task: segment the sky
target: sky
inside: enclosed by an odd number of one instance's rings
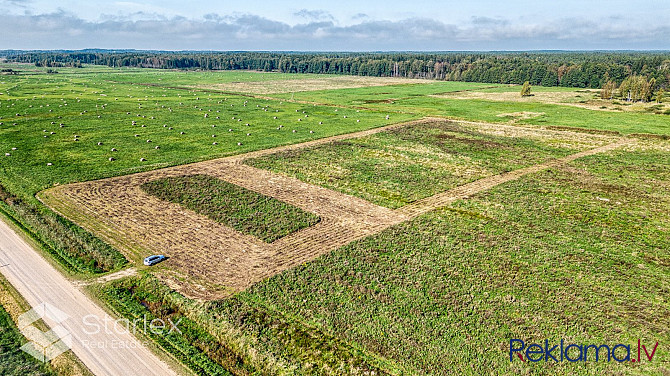
[[[82,49],[89,48],[154,50],[343,51],[557,50],[670,50],[670,1],[572,0],[481,0],[459,1],[415,0],[409,1],[383,0],[339,0],[326,2],[245,0],[241,1],[186,0],[116,1],[82,0],[0,0],[0,49]]]

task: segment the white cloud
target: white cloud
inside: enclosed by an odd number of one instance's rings
[[[464,24],[451,24],[430,18],[409,18],[397,20],[374,20],[361,16],[349,26],[338,26],[335,19],[327,12],[304,9],[296,13],[307,20],[303,23],[293,25],[252,14],[221,15],[212,13],[197,19],[175,16],[168,17],[159,12],[138,8],[132,13],[102,16],[96,21],[85,20],[62,10],[46,14],[20,14],[0,16],[0,32],[4,37],[0,41],[0,49],[47,49],[118,48],[190,50],[377,50],[524,49],[670,49],[670,26],[645,26],[632,27],[624,20],[611,17],[597,21],[581,18],[567,18],[536,22],[480,17],[471,18]]]

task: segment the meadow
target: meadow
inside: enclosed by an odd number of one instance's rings
[[[304,181],[365,199],[376,204],[395,209],[416,201],[476,180],[533,165],[589,148],[602,145],[608,138],[581,140],[574,136],[566,137],[560,134],[507,128],[478,126],[465,126],[459,123],[436,122],[426,124],[415,124],[365,137],[326,144],[310,148],[281,152],[246,161],[248,165],[292,176]]]
[[[59,68],[57,75],[26,65],[9,65],[23,74],[0,76],[0,209],[42,243],[43,248],[79,279],[126,267],[137,262],[48,208],[34,197],[40,191],[58,185],[124,175],[288,145],[432,116],[488,123],[446,122],[409,125],[357,138],[258,156],[246,164],[370,201],[387,209],[397,209],[438,193],[493,175],[501,175],[624,139],[625,146],[560,164],[455,200],[442,207],[384,228],[318,257],[282,271],[224,299],[206,301],[188,298],[167,286],[151,269],[141,269],[137,275],[88,288],[118,315],[131,319],[144,315],[183,320],[183,333],[150,339],[197,374],[322,374],[431,375],[454,374],[668,374],[670,247],[670,165],[668,140],[670,121],[666,115],[578,107],[580,96],[594,96],[571,89],[535,88],[539,96],[525,101],[494,100],[520,88],[501,85],[454,82],[360,83],[361,87],[323,90],[323,80],[313,90],[267,93],[281,81],[316,80],[322,77],[250,72],[187,72],[95,67]],[[190,182],[183,177],[152,181],[145,187],[162,197],[269,241],[314,223],[316,218],[284,203],[209,177]],[[509,338],[539,343],[565,341],[583,344],[660,342],[654,361],[620,364],[612,362],[536,363],[509,360]],[[258,92],[234,93],[224,85],[253,83]],[[473,98],[467,96],[479,92],[495,97]],[[237,223],[240,213],[248,218],[247,224]],[[259,199],[263,206],[244,206]],[[555,92],[555,103],[545,102]]]
[[[505,94],[510,93],[516,98],[520,90],[518,86],[450,82],[439,82],[422,85],[397,85],[380,88],[367,88],[314,91],[291,94],[276,94],[271,97],[286,99],[291,98],[308,102],[355,107],[401,114],[415,114],[425,116],[441,116],[456,119],[497,123],[512,123],[542,127],[548,126],[577,128],[617,132],[623,134],[647,133],[666,137],[670,136],[670,121],[667,115],[652,112],[606,111],[565,105],[592,98],[592,94],[586,94],[580,89],[536,87],[532,90],[542,93],[558,93],[563,96],[567,93],[574,93],[574,97],[566,103],[546,103],[559,101],[553,100],[547,101],[545,96],[530,97],[526,100],[512,101],[505,100]],[[487,99],[477,98],[458,98],[453,96],[464,95],[471,91],[479,92],[481,88]],[[610,101],[608,105],[611,109],[617,107],[612,103],[620,101]],[[525,113],[536,115],[531,117],[517,116]],[[584,99],[574,98],[582,95]],[[494,95],[500,94],[499,99]]]

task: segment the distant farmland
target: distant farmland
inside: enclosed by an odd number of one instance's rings
[[[118,315],[132,320],[139,317],[182,319],[183,332],[149,338],[196,374],[414,374],[418,375],[516,373],[560,374],[667,374],[670,309],[666,296],[670,288],[670,143],[670,123],[663,104],[619,104],[598,98],[598,92],[561,88],[533,88],[537,96],[520,98],[518,86],[351,77],[345,78],[253,72],[188,72],[95,66],[59,68],[57,75],[34,65],[4,64],[20,74],[0,76],[0,209],[28,231],[50,255]],[[655,359],[635,364],[594,362],[536,364],[509,359],[509,338],[535,343],[564,341],[583,344],[660,342]],[[157,252],[169,258],[155,267],[142,267],[141,259]],[[101,284],[98,276],[131,268],[122,278]]]

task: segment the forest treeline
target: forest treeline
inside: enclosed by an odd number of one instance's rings
[[[457,81],[510,84],[522,84],[527,81],[532,85],[592,88],[600,88],[610,81],[619,85],[627,78],[634,75],[653,79],[657,89],[667,89],[670,84],[670,52],[505,52],[387,53],[320,53],[276,52],[145,52],[135,51],[113,52],[79,51],[51,52],[13,52],[4,54],[8,60],[50,67],[69,66],[80,66],[84,64],[106,65],[112,67],[138,67],[168,69],[235,70],[241,69],[295,73],[305,73],[418,78]]]

